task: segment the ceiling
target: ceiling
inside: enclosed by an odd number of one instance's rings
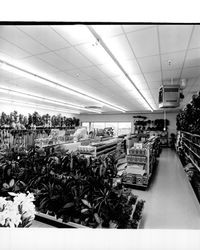
[[[97,109],[103,113],[118,114],[121,110],[116,110],[116,106],[127,112],[142,112],[150,110],[149,104],[154,111],[158,110],[158,94],[160,85],[171,81],[175,83],[183,79],[187,79],[187,85],[183,92],[185,97],[181,103],[181,107],[191,100],[192,95],[200,89],[200,25],[132,25],[128,24],[116,25],[53,25],[0,25],[0,60],[15,66],[39,76],[80,92],[79,94],[69,93],[62,88],[57,88],[55,84],[49,86],[34,78],[26,77],[4,69],[0,63],[0,101],[5,99],[16,101],[15,105],[23,102],[40,105],[44,105],[56,110],[66,109],[70,112],[89,113],[94,114]],[[31,94],[41,99],[26,95],[20,96],[11,91],[1,92],[2,88]],[[66,103],[81,105],[82,109],[67,107]],[[88,107],[90,106],[97,106],[92,113]],[[142,98],[135,88],[139,90],[149,105]],[[80,93],[96,99],[88,98],[80,95]],[[45,101],[44,97],[55,103]]]

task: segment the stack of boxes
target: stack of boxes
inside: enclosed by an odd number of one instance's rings
[[[145,148],[140,147],[140,148],[133,146],[135,147],[130,148],[129,153],[127,156],[127,168],[124,173],[122,179],[122,183],[123,181],[126,185],[127,184],[142,186],[147,186],[148,182],[147,171],[146,172],[147,162],[147,149]]]

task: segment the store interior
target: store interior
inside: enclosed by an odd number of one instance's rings
[[[16,212],[16,217],[1,217],[0,225],[7,227],[61,228],[168,229],[200,229],[200,81],[200,24],[149,24],[123,23],[119,24],[67,23],[59,24],[53,23],[35,25],[35,24],[0,24],[0,206],[5,203],[0,212],[6,211],[9,202],[20,202],[21,210]],[[23,211],[26,198],[30,205],[29,210]]]

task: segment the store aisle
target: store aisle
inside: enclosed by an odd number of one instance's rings
[[[140,198],[146,200],[143,216],[142,222],[140,228],[149,229],[200,229],[200,204],[199,204],[187,178],[179,159],[175,152],[170,149],[163,149],[159,159],[159,164],[156,170],[153,178],[149,188],[145,191],[137,190],[133,190],[133,194],[138,194]]]

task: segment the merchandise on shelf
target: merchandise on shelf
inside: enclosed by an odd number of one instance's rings
[[[73,142],[73,133],[76,129],[68,129],[64,128],[56,129],[48,129],[42,128],[44,129],[28,130],[30,129],[22,130],[4,129],[6,128],[0,130],[0,150],[9,150],[13,149],[14,151],[18,151],[22,149],[28,149],[32,146],[37,145],[35,146],[43,147]]]
[[[179,131],[183,131],[191,133],[200,135],[200,93],[197,95],[193,95],[192,100],[189,104],[187,104],[185,108],[179,112],[179,113],[177,116],[177,130]]]
[[[153,170],[153,169],[156,164],[156,157],[159,155],[160,151],[160,145],[159,138],[157,137],[152,137],[144,143],[135,143],[134,147],[130,148],[129,153],[126,158],[127,162],[127,166],[122,175],[122,183],[135,186],[146,187],[148,186]]]
[[[176,149],[179,155],[181,161],[187,174],[197,198],[200,203],[200,135],[193,134],[188,132],[179,131],[177,136]],[[188,167],[188,163],[192,163],[189,165]]]
[[[95,143],[96,142],[89,144],[91,145],[85,146],[79,146],[78,151],[82,154],[86,154],[94,156],[100,156],[98,155],[109,153],[115,151],[117,148],[118,143],[122,141],[121,139],[116,138],[112,138],[112,139],[105,141],[103,141]]]

